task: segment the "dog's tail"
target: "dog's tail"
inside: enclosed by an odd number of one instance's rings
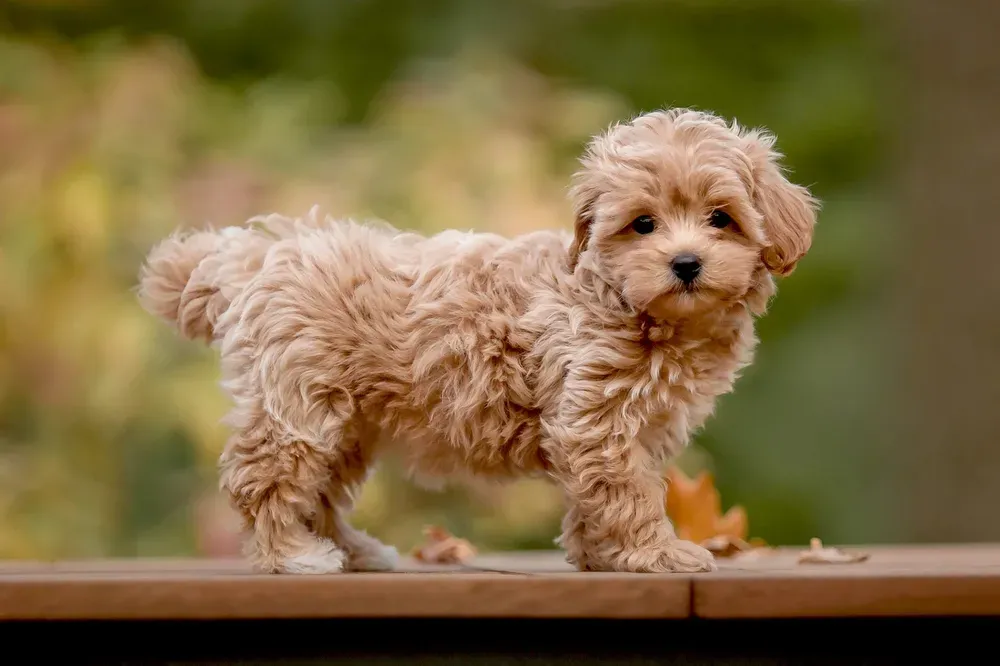
[[[138,292],[139,300],[146,310],[173,325],[185,338],[209,342],[225,333],[216,324],[248,282],[260,271],[268,251],[276,241],[293,233],[298,221],[274,216],[250,220],[259,224],[247,227],[229,227],[218,230],[174,234],[161,242],[151,250],[141,270]]]

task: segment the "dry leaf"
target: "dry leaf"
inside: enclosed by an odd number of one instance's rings
[[[700,545],[713,553],[716,557],[731,557],[737,554],[747,552],[753,549],[750,544],[742,539],[732,537],[725,535],[720,535],[703,540]]]
[[[798,561],[801,564],[806,563],[829,564],[844,564],[864,562],[869,558],[869,554],[863,553],[848,553],[835,547],[825,547],[819,538],[814,538],[810,540],[810,549],[799,554]]]
[[[761,547],[754,547],[749,550],[735,553],[731,557],[732,559],[741,561],[754,560],[762,557],[773,556],[779,552],[773,548],[766,546]]]
[[[412,554],[417,560],[429,563],[442,564],[463,564],[475,556],[476,550],[467,540],[456,537],[443,528],[436,526],[426,526],[423,532],[426,538],[425,542],[413,550]]]
[[[745,509],[741,506],[731,507],[725,514],[721,514],[721,499],[712,475],[706,471],[702,471],[694,479],[688,478],[677,466],[671,466],[666,473],[668,483],[666,509],[679,537],[698,543],[720,558],[741,557],[754,553],[759,555],[772,549],[760,538],[748,539],[748,521]]]
[[[748,541],[724,535],[719,535],[702,541],[700,545],[714,554],[717,558],[739,558],[744,559],[750,556],[756,557],[766,554],[770,554],[774,551],[760,539],[752,539]]]
[[[667,473],[666,511],[680,538],[698,543],[711,550],[710,546],[716,546],[720,552],[741,551],[740,544],[746,544],[748,536],[748,522],[745,510],[740,506],[731,507],[725,514],[721,514],[721,500],[710,473],[702,471],[694,479],[688,478],[677,466],[671,466]]]

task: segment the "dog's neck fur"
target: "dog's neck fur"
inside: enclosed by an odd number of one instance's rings
[[[615,341],[615,350],[607,352],[614,357],[614,371],[632,375],[631,392],[619,395],[624,409],[636,419],[638,441],[650,456],[661,463],[684,448],[692,435],[711,414],[717,397],[731,391],[741,369],[751,362],[757,341],[754,330],[754,316],[773,288],[773,283],[765,274],[745,296],[712,310],[687,318],[665,321],[629,306],[612,284],[603,278],[592,261],[587,258],[582,260],[573,273],[574,301],[587,310],[590,328],[599,332],[599,339]]]

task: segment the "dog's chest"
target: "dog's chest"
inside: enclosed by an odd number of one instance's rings
[[[731,392],[742,368],[751,363],[755,341],[751,322],[740,322],[731,329],[700,337],[669,337],[652,346],[638,374],[648,374],[650,384],[642,394],[647,415],[645,424],[639,434],[640,443],[651,453],[664,457],[674,455],[688,443],[692,433],[701,427],[713,412],[719,396]]]

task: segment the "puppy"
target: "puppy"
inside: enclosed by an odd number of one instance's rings
[[[575,232],[543,231],[509,239],[494,234],[448,231],[429,237],[354,222],[267,216],[246,225],[171,237],[152,250],[142,272],[139,295],[146,309],[173,324],[188,338],[214,342],[220,350],[225,386],[235,403],[227,421],[233,432],[220,459],[221,483],[245,521],[252,560],[266,572],[316,573],[393,568],[395,551],[348,524],[347,515],[357,492],[381,453],[396,450],[418,476],[501,478],[541,474],[560,485],[569,506],[558,541],[575,567],[589,571],[694,572],[714,569],[711,553],[677,537],[665,514],[662,466],[710,416],[717,397],[730,391],[740,370],[750,362],[756,342],[753,324],[775,291],[773,276],[787,276],[810,247],[819,202],[783,175],[770,133],[740,128],[706,112],[674,109],[642,115],[591,140],[572,186]]]

